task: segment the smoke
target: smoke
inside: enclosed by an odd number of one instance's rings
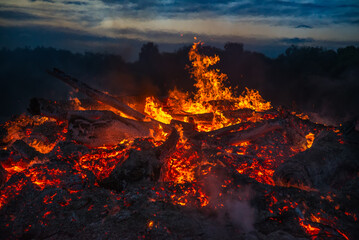
[[[216,175],[217,176],[211,175],[205,178],[205,189],[208,194],[209,198],[209,206],[216,215],[218,219],[218,221],[226,225],[230,224],[235,228],[242,232],[248,233],[254,230],[255,214],[256,213],[255,209],[251,206],[250,201],[253,195],[252,190],[247,186],[242,188],[238,191],[232,192],[222,192],[222,186],[224,182],[223,177]]]
[[[255,209],[251,207],[251,206],[249,202],[250,201],[245,198],[242,200],[237,200],[228,198],[225,202],[224,207],[229,216],[230,219],[233,225],[240,228],[245,232],[249,232],[253,230],[254,230],[255,213]],[[237,193],[240,198],[244,196],[248,195],[249,190],[245,189],[245,191],[243,192]]]

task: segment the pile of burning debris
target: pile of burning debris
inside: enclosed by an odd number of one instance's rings
[[[165,100],[149,97],[141,101],[135,98],[121,98],[96,90],[56,69],[48,72],[89,97],[83,100],[53,101],[33,98],[28,108],[30,115],[17,116],[1,125],[0,188],[0,226],[1,238],[8,239],[240,239],[359,239],[358,223],[359,209],[359,134],[355,129],[355,123],[348,123],[339,127],[331,127],[311,122],[306,115],[292,112],[280,107],[274,108],[260,96],[257,91],[246,89],[240,96],[225,85],[226,75],[213,67],[219,60],[218,56],[206,56],[200,53],[201,43],[195,43],[189,53],[191,74],[196,81],[197,92],[190,94],[174,89]]]

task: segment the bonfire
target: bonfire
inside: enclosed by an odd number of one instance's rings
[[[274,106],[268,101],[264,100],[258,91],[246,88],[242,93],[227,86],[227,76],[215,67],[220,60],[218,56],[207,56],[201,53],[202,42],[196,42],[189,51],[190,73],[195,82],[195,92],[189,93],[174,88],[164,99],[151,96],[142,99],[117,97],[95,89],[57,69],[48,72],[85,95],[86,99],[73,99],[66,101],[54,101],[36,98],[31,100],[27,113],[13,118],[1,125],[0,204],[0,229],[1,239],[225,239],[358,239],[358,211],[359,134],[350,122],[339,127],[327,126],[313,122],[305,114]]]

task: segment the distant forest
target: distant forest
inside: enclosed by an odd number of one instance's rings
[[[47,69],[58,68],[92,86],[115,95],[127,96],[134,95],[150,95],[165,96],[167,91],[175,87],[187,91],[192,91],[194,82],[185,66],[191,65],[188,59],[188,52],[191,46],[183,47],[172,53],[160,52],[157,45],[153,43],[147,43],[142,46],[137,62],[127,62],[119,55],[92,53],[73,53],[69,51],[39,47],[34,49],[22,48],[11,50],[4,48],[0,50],[0,77],[1,81],[0,98],[1,103],[0,120],[4,121],[12,115],[26,111],[30,98],[37,97],[52,99],[67,99],[71,89],[61,82],[45,73]],[[302,47],[292,46],[274,60],[260,53],[246,51],[241,43],[226,43],[222,49],[204,45],[201,51],[209,55],[219,54],[221,60],[216,67],[229,76],[228,84],[234,87],[238,87],[239,93],[246,87],[259,90],[264,99],[270,101],[275,105],[280,105],[304,112],[315,112],[324,118],[345,121],[359,116],[359,47],[350,46],[333,51],[319,47]]]

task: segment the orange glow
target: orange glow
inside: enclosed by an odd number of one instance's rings
[[[299,222],[300,226],[304,229],[307,234],[312,235],[317,235],[321,230],[321,229],[310,225],[309,223],[304,223],[304,221],[302,220],[300,221]]]
[[[150,136],[155,140],[154,145],[157,146],[161,145],[167,138],[167,136],[170,134],[167,132],[165,132],[162,126],[162,125],[159,124],[157,128],[154,129],[150,129]]]
[[[57,143],[58,142],[48,143],[48,144],[43,142],[36,139],[33,140],[33,141],[29,143],[29,146],[33,147],[37,151],[44,154],[48,153],[54,148]]]
[[[148,228],[151,229],[153,228],[154,224],[154,223],[151,219],[148,223]]]
[[[310,133],[305,136],[305,137],[307,141],[307,148],[311,148],[312,145],[315,138],[315,135],[312,133]]]
[[[103,179],[109,176],[112,171],[116,166],[118,162],[120,162],[128,151],[128,147],[130,146],[131,142],[125,142],[125,148],[121,149],[117,149],[116,147],[100,147],[96,153],[91,153],[83,155],[80,159],[78,163],[76,163],[75,168],[80,171],[83,169],[86,169],[92,171],[98,179]]]

